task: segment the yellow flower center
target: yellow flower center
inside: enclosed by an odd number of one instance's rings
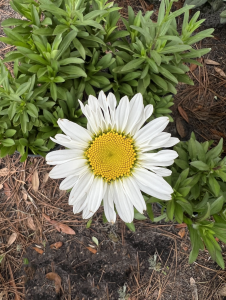
[[[95,138],[94,139],[88,149],[86,150],[85,155],[89,162],[89,164],[95,175],[104,177],[103,178],[107,181],[115,180],[121,177],[130,175],[133,167],[136,160],[136,152],[133,143],[133,139],[125,135],[114,132],[108,132],[101,135]]]

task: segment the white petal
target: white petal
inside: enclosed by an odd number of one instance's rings
[[[115,223],[116,219],[116,213],[114,207],[113,197],[113,193],[112,189],[113,185],[112,184],[108,184],[110,185],[107,185],[107,189],[105,195],[103,199],[104,208],[104,212],[106,217],[109,222],[114,223]]]
[[[82,214],[83,219],[88,219],[92,217],[94,213],[89,210],[87,206],[85,206],[83,210],[83,216]]]
[[[149,144],[141,145],[140,148],[141,151],[144,152],[157,149],[162,147],[167,143],[171,136],[171,134],[170,133],[162,132],[163,133],[159,133],[159,135],[155,137],[150,141],[149,140]]]
[[[96,177],[93,181],[90,189],[87,196],[87,206],[88,210],[94,214],[97,211],[101,204],[102,198],[103,200],[104,186],[104,181],[102,178]]]
[[[108,105],[109,104],[107,100],[106,96],[102,90],[99,94],[98,100],[101,107],[104,113],[104,117],[107,127],[108,130],[108,126],[111,126],[111,121]]]
[[[122,183],[119,179],[118,181],[114,181],[112,184],[114,185],[114,200],[116,207],[118,213],[120,217],[123,221],[127,223],[131,223],[133,221],[134,215],[134,209],[132,204],[127,197],[123,189]]]
[[[63,178],[72,175],[79,175],[82,169],[83,171],[84,167],[88,169],[87,162],[87,160],[85,159],[74,159],[76,160],[69,161],[67,162],[56,166],[50,171],[49,176],[50,178],[55,179]]]
[[[141,94],[142,93],[138,93],[130,100],[129,104],[130,108],[129,112],[129,116],[127,124],[125,128],[125,132],[127,133],[131,133],[133,129],[142,117],[144,111],[143,98]]]
[[[70,194],[69,199],[69,204],[72,205],[76,205],[77,202],[83,197],[87,194],[94,179],[94,174],[89,170],[86,171],[88,172],[83,173],[79,178],[73,188]]]
[[[181,141],[177,138],[172,137],[161,147],[171,147],[175,145]]]
[[[166,161],[173,160],[178,157],[178,153],[176,151],[172,150],[162,150],[156,153],[143,153],[139,155],[139,160],[145,160],[149,162],[157,162],[155,163]]]
[[[115,114],[117,102],[115,95],[113,93],[109,93],[107,97],[107,100],[110,112],[111,123],[112,129],[115,123]]]
[[[81,141],[86,142],[91,140],[92,138],[92,136],[90,132],[86,129],[77,124],[66,119],[58,119],[57,123],[64,133],[68,136],[73,140],[79,142]]]
[[[58,134],[55,137],[55,139],[51,137],[50,139],[54,142],[63,146],[70,149],[83,149],[83,150],[87,148],[88,147],[88,143],[79,143],[75,141],[71,140],[68,136],[68,139],[62,137],[62,136],[66,137],[66,136]]]
[[[159,176],[163,177],[167,177],[171,175],[172,173],[172,171],[168,169],[159,167],[150,167],[152,168],[148,168]]]
[[[87,196],[86,194],[85,196],[80,199],[76,204],[76,205],[73,206],[73,213],[75,214],[80,212],[85,208],[87,201],[86,202]]]
[[[75,149],[71,150],[61,150],[53,151],[47,154],[46,157],[47,164],[53,165],[57,164],[61,164],[74,159],[83,158],[84,156],[84,151],[79,149]]]
[[[98,102],[97,98],[92,95],[91,94],[88,98],[88,104],[93,111],[96,112],[99,106],[99,102]]]
[[[142,214],[143,214],[143,210],[146,210],[146,205],[143,197],[135,181],[132,177],[127,177],[122,180],[123,185],[125,192],[127,195],[129,199],[137,210]]]
[[[135,138],[137,145],[142,144],[148,142],[156,136],[165,129],[169,121],[168,117],[160,117],[155,119],[146,125],[141,129],[134,135],[134,140]]]
[[[67,177],[61,182],[61,183],[59,187],[60,190],[67,190],[72,188],[76,183],[79,177],[80,176],[75,175],[71,175]]]
[[[139,167],[135,168],[133,174],[140,183],[146,186],[150,186],[151,188],[157,192],[163,193],[166,194],[172,194],[173,192],[173,190],[171,186],[161,177],[143,168],[137,168]]]
[[[152,114],[153,112],[153,105],[151,104],[147,105],[146,106],[144,110],[145,118],[146,121]]]
[[[167,161],[157,162],[155,161],[151,162],[144,160],[143,160],[139,162],[140,165],[145,168],[149,169],[156,166],[162,166],[164,167],[172,165],[174,162],[174,160]]]
[[[165,194],[160,192],[156,192],[152,187],[143,185],[142,183],[136,180],[139,187],[143,192],[158,199],[164,200],[167,201],[172,199],[170,194]]]
[[[116,129],[121,132],[123,132],[126,126],[129,114],[129,100],[127,96],[124,96],[120,101],[118,106],[116,110],[116,117],[115,115],[116,121]]]

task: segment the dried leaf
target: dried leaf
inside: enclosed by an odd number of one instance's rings
[[[217,67],[214,67],[215,71],[221,76],[225,78],[226,78],[226,75],[223,70]]]
[[[189,123],[189,119],[187,114],[181,106],[178,106],[178,110],[180,114],[187,123]]]
[[[90,247],[86,247],[88,250],[94,254],[98,253],[97,252],[97,250]]]
[[[75,235],[75,231],[73,229],[66,225],[62,223],[58,223],[58,227],[59,227],[61,232],[68,234],[70,234]]]
[[[37,192],[39,187],[39,179],[38,172],[39,171],[35,170],[32,176],[32,187],[35,192]]]
[[[14,233],[11,234],[8,240],[7,247],[8,247],[13,244],[16,239],[18,234],[14,232]]]
[[[205,59],[204,62],[209,65],[221,65],[219,63],[209,59]]]
[[[194,71],[198,66],[197,64],[190,64],[190,68],[189,66],[190,71]]]
[[[184,126],[183,121],[180,117],[178,118],[176,118],[176,127],[178,132],[181,137],[182,138],[186,137],[187,133]]]
[[[23,200],[25,200],[26,201],[28,197],[26,192],[24,191],[22,191],[23,196]]]
[[[7,183],[5,182],[4,184],[3,182],[4,192],[7,197],[9,197],[11,196],[11,192],[9,187]]]
[[[210,131],[214,134],[224,138],[226,138],[226,135],[225,134],[214,129],[210,129]]]
[[[9,173],[9,169],[7,168],[2,168],[4,169],[0,169],[0,176],[7,176]]]
[[[3,184],[0,184],[0,190],[3,188]]]
[[[44,184],[48,181],[49,177],[49,173],[45,173],[43,179],[43,184]]]
[[[188,247],[187,246],[183,246],[183,250],[186,251],[188,250]]]
[[[187,226],[187,224],[186,223],[183,223],[175,225],[175,228],[186,228]]]
[[[62,247],[63,243],[60,241],[61,242],[57,242],[55,243],[50,245],[50,248],[53,249],[58,249]]]
[[[37,229],[35,225],[32,217],[30,215],[27,220],[28,227],[33,230],[35,231]]]
[[[53,225],[54,225],[56,229],[60,232],[64,232],[63,233],[75,235],[75,231],[67,225],[64,224],[56,221],[55,220],[51,220],[50,217],[43,213],[43,217],[49,222]]]
[[[50,280],[55,281],[55,288],[57,295],[60,291],[61,287],[61,280],[60,276],[56,273],[55,272],[51,272],[47,274],[46,273],[46,278]]]
[[[32,247],[34,250],[40,254],[43,254],[44,252],[44,250],[37,247]]]
[[[184,237],[185,233],[186,233],[185,228],[181,228],[179,232],[178,231],[178,235],[182,238]]]

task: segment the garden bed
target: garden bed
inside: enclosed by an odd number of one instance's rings
[[[160,222],[153,223],[147,219],[143,221],[135,221],[136,232],[131,232],[118,217],[115,225],[103,224],[101,208],[95,215],[89,227],[80,215],[74,215],[68,203],[68,193],[59,191],[60,180],[53,180],[47,177],[52,168],[46,165],[44,159],[30,158],[25,163],[20,163],[18,154],[1,159],[0,172],[1,179],[0,202],[0,299],[52,300],[57,299],[65,300],[88,299],[166,300],[170,299],[187,300],[209,300],[226,299],[226,274],[211,260],[207,251],[201,251],[196,261],[189,266],[188,259],[191,247],[187,228],[177,224]],[[203,141],[213,139],[216,145],[221,137],[226,138],[226,78],[216,67],[225,72],[226,48],[226,26],[216,29],[213,38],[204,40],[201,47],[211,47],[212,51],[201,60],[205,67],[192,67],[189,75],[196,85],[189,87],[183,84],[179,85],[173,108],[173,115],[175,122],[170,124],[169,128],[173,136],[177,136],[186,141],[193,130],[198,140]],[[0,1],[1,21],[12,16],[7,1]],[[145,0],[130,3],[134,8],[144,10],[151,8],[152,2],[145,6]],[[1,59],[7,51],[12,50],[0,43]],[[48,273],[55,273],[55,282],[46,278]],[[160,215],[160,208],[154,205],[155,216]],[[50,246],[58,242],[62,242],[57,250]],[[226,251],[225,246],[222,242],[223,256],[226,261]],[[214,61],[220,65],[210,65],[205,59]],[[98,247],[93,240],[94,236],[98,241]],[[124,6],[130,5],[129,1],[124,1]],[[158,9],[153,3],[156,14]],[[223,148],[226,152],[226,143]]]

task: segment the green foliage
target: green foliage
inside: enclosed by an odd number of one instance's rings
[[[225,243],[226,241],[226,157],[221,159],[223,143],[223,139],[221,139],[218,145],[209,150],[212,142],[199,143],[195,138],[194,133],[188,142],[181,142],[174,147],[179,156],[175,161],[174,165],[171,167],[172,175],[166,178],[173,188],[174,192],[170,201],[164,202],[152,197],[145,200],[150,203],[159,202],[162,206],[162,213],[166,210],[166,216],[165,220],[175,221],[179,223],[186,223],[189,229],[192,248],[189,259],[190,263],[194,262],[198,256],[199,250],[207,249],[213,260],[217,262],[220,267],[224,269],[224,264],[221,252],[221,248],[215,238],[217,238]]]
[[[152,118],[164,115],[168,116],[172,121],[170,108],[173,104],[172,95],[177,93],[175,87],[178,82],[193,84],[186,72],[190,69],[183,63],[190,63],[196,58],[208,53],[209,49],[193,50],[191,45],[212,34],[212,29],[193,34],[204,20],[197,22],[198,14],[189,21],[189,5],[174,12],[170,12],[173,1],[163,0],[161,4],[157,24],[150,19],[152,12],[148,11],[143,17],[140,11],[136,16],[131,6],[128,8],[129,16],[128,21],[120,17],[119,8],[113,2],[107,3],[107,0],[63,0],[59,1],[43,0],[11,0],[11,6],[23,19],[10,18],[2,22],[6,37],[1,37],[0,41],[15,46],[16,50],[7,54],[2,63],[14,61],[14,77],[2,65],[0,79],[2,86],[0,90],[1,104],[0,118],[1,144],[0,148],[2,157],[17,150],[23,155],[22,160],[26,159],[29,148],[33,153],[43,155],[55,145],[49,138],[60,132],[57,123],[58,118],[66,118],[86,127],[86,123],[78,104],[78,99],[86,101],[88,95],[96,95],[102,90],[106,92],[113,91],[118,100],[126,94],[130,97],[139,92],[143,94],[145,104],[153,104],[154,110]],[[185,12],[182,32],[178,33],[176,18]],[[117,25],[120,18],[125,25],[126,30],[119,31]]]
[[[214,13],[224,6],[224,1],[226,0],[187,0],[184,2],[184,6],[189,5],[193,5],[193,8],[196,8],[201,6],[207,3],[209,3],[211,6]],[[220,15],[220,22],[221,24],[225,24],[226,22],[226,10],[224,10]]]

